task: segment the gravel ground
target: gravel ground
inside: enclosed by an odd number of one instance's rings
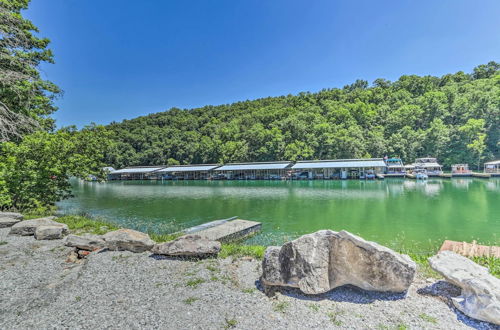
[[[391,295],[363,291],[353,287],[341,287],[319,296],[306,296],[295,290],[282,290],[270,299],[259,288],[260,262],[250,258],[230,259],[212,259],[195,261],[153,257],[148,253],[115,252],[107,251],[91,254],[83,264],[65,263],[66,258],[71,249],[63,246],[61,240],[37,241],[32,237],[7,236],[9,229],[0,229],[0,246],[0,329],[50,328],[93,329],[143,328],[184,329],[302,329],[309,328],[322,329],[337,328],[360,329],[459,329],[500,329],[490,324],[472,320],[448,305],[449,296],[460,294],[457,288],[442,281],[416,280],[406,295]]]

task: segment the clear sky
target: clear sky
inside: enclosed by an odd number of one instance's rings
[[[371,82],[377,78],[396,79],[402,74],[439,75],[462,70],[468,72],[477,65],[500,59],[500,0],[397,0],[391,1],[273,0],[33,0],[30,9],[24,14],[39,27],[42,35],[52,40],[51,47],[55,54],[56,64],[42,66],[44,77],[58,84],[64,91],[64,95],[57,103],[60,109],[55,116],[59,126],[75,124],[80,127],[91,122],[103,124],[166,110],[172,107],[187,108],[228,103],[236,101],[344,86],[359,78]]]

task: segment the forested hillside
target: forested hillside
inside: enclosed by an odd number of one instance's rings
[[[135,165],[206,163],[249,161],[355,158],[365,157],[400,156],[406,162],[412,162],[415,158],[428,155],[437,157],[444,165],[465,162],[477,166],[478,162],[500,157],[500,63],[491,62],[474,68],[471,74],[460,72],[439,77],[406,75],[393,82],[383,79],[376,79],[371,86],[367,81],[359,80],[341,89],[325,89],[319,92],[266,98],[217,106],[209,106],[188,110],[174,109],[108,125],[116,140],[114,148],[107,156],[108,163],[116,167]]]

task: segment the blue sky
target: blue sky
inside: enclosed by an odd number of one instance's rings
[[[500,61],[500,1],[432,0],[357,1],[311,0],[203,0],[198,1],[178,0],[32,0],[31,6],[24,14],[39,27],[42,36],[52,39],[51,47],[55,54],[56,64],[42,66],[44,77],[58,84],[64,91],[64,96],[56,102],[60,109],[55,116],[59,126],[75,124],[80,127],[91,122],[103,124],[166,110],[172,107],[187,108],[228,103],[236,101],[344,86],[359,78],[371,82],[377,78],[396,79],[402,74],[439,75],[462,70],[468,72],[475,66],[493,60]]]

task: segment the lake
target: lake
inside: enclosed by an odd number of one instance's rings
[[[247,243],[264,244],[281,244],[285,241],[320,229],[345,230],[393,248],[407,248],[413,251],[432,251],[446,239],[470,242],[474,239],[483,244],[500,244],[500,179],[483,179],[467,178],[435,179],[425,182],[401,179],[387,179],[383,181],[233,181],[119,181],[103,183],[72,181],[75,197],[57,204],[62,212],[74,214],[83,213],[99,217],[122,226],[143,231],[171,232],[210,221],[234,216],[263,223],[262,233],[250,239]]]

